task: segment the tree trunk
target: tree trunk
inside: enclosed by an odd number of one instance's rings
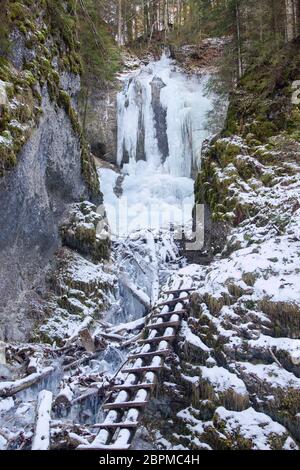
[[[237,51],[238,71],[238,78],[241,78],[243,73],[242,53],[241,36],[241,31],[240,12],[240,8],[239,1],[237,0],[236,3],[236,9],[235,7],[236,13],[236,27],[237,47]]]
[[[44,390],[38,394],[37,415],[36,424],[33,442],[32,446],[32,450],[44,451],[49,450],[50,446],[50,425],[52,402],[52,392]]]
[[[122,0],[119,0],[118,5],[118,44],[121,45],[123,44],[123,23],[122,6]]]
[[[289,42],[295,39],[296,35],[296,5],[294,1],[295,0],[285,0],[286,18],[286,37],[288,42]]]

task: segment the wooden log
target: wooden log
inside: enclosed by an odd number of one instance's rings
[[[99,353],[95,353],[88,356],[83,357],[63,367],[64,372],[65,371],[68,371],[93,359],[97,358]]]
[[[103,409],[111,410],[120,409],[141,408],[144,407],[148,404],[148,401],[141,402],[137,402],[131,401],[129,402],[111,403],[107,403],[102,406]]]
[[[97,424],[93,425],[93,428],[106,429],[111,429],[126,428],[124,429],[136,428],[139,424],[139,422],[138,421],[134,422],[128,422],[124,421],[126,422],[122,422],[106,424],[100,423],[102,424]]]
[[[38,451],[50,449],[50,422],[51,416],[52,398],[53,396],[51,391],[44,390],[39,393],[38,397],[37,410],[37,416],[35,429],[33,441],[32,446],[32,450],[38,450]]]
[[[129,450],[131,444],[127,444],[121,447],[121,446],[113,444],[109,445],[102,445],[97,443],[95,444],[91,443],[93,444],[87,445],[81,445],[77,447],[77,450],[86,451],[122,451]]]
[[[5,342],[1,341],[0,342],[0,364],[1,364],[5,365],[6,363],[6,346],[7,346]]]
[[[162,336],[158,337],[150,338],[143,340],[138,341],[142,344],[146,344],[159,343],[162,341],[170,342],[174,341],[176,336],[174,335],[170,336]]]
[[[139,383],[141,384],[123,385],[116,385],[112,387],[112,390],[117,391],[125,390],[126,391],[131,391],[143,389],[152,389],[157,385],[154,383]]]
[[[88,328],[84,328],[80,331],[79,335],[81,340],[82,345],[86,351],[90,353],[94,353],[96,349],[94,340]]]
[[[57,407],[61,407],[68,408],[72,406],[72,402],[74,394],[74,393],[69,386],[70,385],[65,385],[60,391],[56,398],[55,397],[54,406]]]
[[[159,314],[152,315],[151,318],[155,319],[158,318],[162,318],[169,317],[175,314],[178,315],[182,316],[186,314],[187,312],[187,310],[177,310],[179,311],[174,311],[166,312]]]
[[[143,352],[131,355],[128,358],[128,360],[132,360],[140,358],[145,358],[145,359],[157,356],[168,356],[166,355],[170,354],[170,349],[166,349],[164,350],[158,350],[150,352],[144,353]]]
[[[158,308],[160,308],[166,306],[172,306],[177,304],[178,303],[183,303],[183,304],[189,301],[190,299],[190,297],[182,297],[184,298],[179,298],[171,300],[166,301],[156,305],[154,308],[154,310]]]
[[[120,342],[124,341],[124,337],[120,335],[112,333],[101,333],[101,337],[102,337],[109,340],[113,341]]]
[[[151,306],[151,300],[147,294],[141,289],[134,284],[127,275],[123,274],[120,279],[122,283],[138,301],[139,302],[148,310]]]
[[[76,448],[77,447],[80,445],[88,445],[90,444],[88,440],[77,434],[73,432],[70,432],[67,437],[68,440],[72,447]]]
[[[107,386],[108,387],[97,388],[93,388],[84,393],[78,397],[74,398],[72,401],[72,405],[75,405],[84,401],[90,398],[92,398],[98,395],[104,394],[105,389],[109,387]]]
[[[179,321],[172,321],[168,322],[158,323],[146,325],[145,329],[151,330],[156,329],[165,329],[169,327],[177,327],[182,323]]]
[[[122,373],[139,373],[148,372],[159,371],[161,370],[163,366],[161,365],[159,366],[150,366],[138,367],[126,368],[122,370]]]
[[[73,334],[65,341],[65,345],[66,347],[69,346],[76,340],[80,337],[80,332],[85,329],[90,327],[93,323],[94,321],[92,317],[89,316],[84,319],[84,320],[75,330]]]
[[[172,290],[163,292],[164,295],[174,295],[178,294],[183,293],[195,292],[197,290],[194,288],[187,288],[189,289],[184,289]]]
[[[36,373],[30,375],[17,381],[5,382],[0,383],[0,397],[7,397],[12,396],[21,391],[29,388],[42,380],[46,378],[52,373],[56,370],[52,367],[47,367],[43,371]]]

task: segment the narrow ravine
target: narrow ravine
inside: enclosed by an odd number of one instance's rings
[[[117,168],[105,166],[99,169],[100,184],[104,197],[104,207],[107,214],[113,245],[113,256],[118,274],[118,302],[113,304],[105,317],[106,321],[113,325],[110,329],[110,335],[117,335],[125,329],[129,332],[139,326],[143,326],[145,318],[159,299],[163,285],[181,268],[187,263],[180,253],[180,236],[184,232],[187,237],[191,233],[192,223],[192,212],[195,202],[193,177],[199,169],[202,143],[207,136],[205,126],[207,114],[212,108],[212,102],[205,92],[208,76],[187,76],[165,52],[160,60],[152,62],[136,71],[122,75],[123,88],[118,97],[118,141]],[[130,350],[135,344],[135,336],[122,353],[125,363]],[[115,373],[120,368],[119,360],[115,364]],[[182,281],[176,280],[173,288],[181,285]],[[101,421],[102,413],[96,414]]]

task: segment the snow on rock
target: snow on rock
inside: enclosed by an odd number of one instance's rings
[[[241,395],[240,396],[245,398],[246,403],[249,399],[247,389],[243,381],[234,374],[230,372],[224,368],[215,366],[210,368],[203,366],[200,369],[202,378],[208,381],[213,387],[215,392],[223,393],[227,391],[231,391],[237,395]]]
[[[263,382],[269,385],[271,389],[275,388],[283,389],[287,389],[291,388],[299,390],[300,388],[300,378],[296,377],[294,374],[287,371],[283,368],[278,366],[279,365],[275,363],[271,364],[256,364],[248,363],[242,362],[244,363],[237,363],[236,366],[237,368],[244,377],[250,377],[252,376],[257,377],[260,382]]]
[[[207,346],[204,343],[200,338],[200,337],[194,334],[189,327],[186,321],[182,321],[180,334],[184,339],[184,348],[188,348],[192,347],[192,349],[200,350],[201,352],[208,353],[212,350]]]
[[[15,400],[11,397],[10,397],[0,400],[0,414],[4,412],[6,412],[10,410],[15,406],[14,401]]]
[[[241,449],[264,450],[278,450],[283,448],[290,450],[297,450],[298,448],[295,442],[289,437],[286,429],[281,425],[275,422],[268,416],[262,413],[257,412],[252,408],[239,412],[228,411],[223,406],[216,410],[214,418],[217,427],[225,437],[231,441],[231,448]]]
[[[59,296],[53,294],[53,300],[48,307],[51,309],[51,315],[47,321],[40,327],[38,334],[41,334],[50,341],[56,341],[60,343],[73,335],[85,319],[98,316],[100,311],[104,311],[115,299],[115,292],[117,284],[117,279],[113,271],[112,267],[104,263],[94,263],[75,252],[65,248],[57,271],[54,272],[54,287]]]

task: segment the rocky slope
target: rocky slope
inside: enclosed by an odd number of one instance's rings
[[[208,141],[203,154],[202,169],[196,184],[197,202],[205,204],[210,215],[210,251],[214,258],[210,266],[191,265],[179,272],[178,276],[192,278],[197,291],[193,296],[193,303],[187,320],[183,325],[175,356],[171,359],[165,372],[162,396],[149,411],[144,421],[149,434],[142,434],[143,439],[162,448],[245,449],[295,449],[300,440],[299,426],[300,406],[299,396],[300,384],[300,292],[299,288],[300,220],[299,196],[300,192],[300,150],[294,116],[298,116],[299,106],[291,104],[291,84],[297,73],[298,49],[295,43],[266,65],[250,71],[244,77],[231,101],[227,122],[223,134]],[[226,235],[225,240],[216,237],[221,227]]]

